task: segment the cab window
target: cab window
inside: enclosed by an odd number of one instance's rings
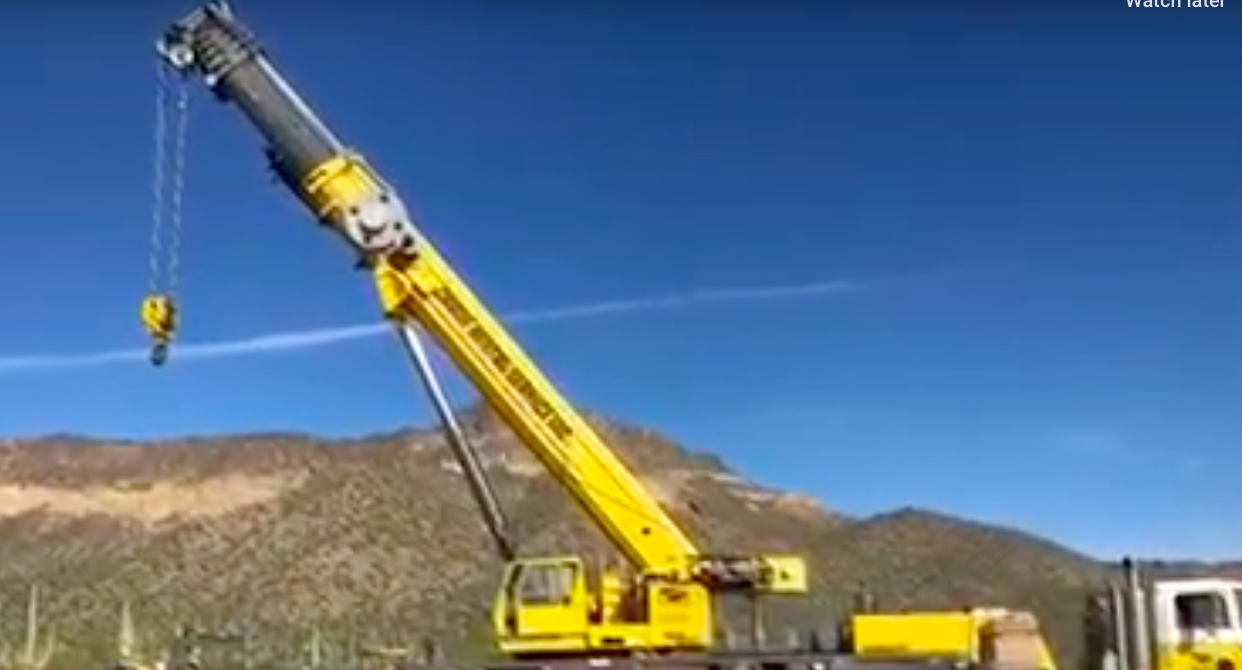
[[[1236,617],[1232,623],[1232,628],[1242,630],[1242,588],[1236,588],[1233,592],[1235,604],[1234,605],[1234,612]]]
[[[1231,627],[1229,603],[1223,594],[1210,592],[1201,592],[1197,593],[1184,593],[1176,596],[1175,604],[1178,627],[1182,629],[1203,630],[1217,630]]]
[[[523,604],[545,605],[566,603],[570,601],[575,573],[574,563],[566,564],[537,564],[524,566],[520,580],[519,597]]]

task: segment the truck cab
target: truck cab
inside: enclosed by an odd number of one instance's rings
[[[1153,618],[1152,633],[1156,670],[1236,670],[1242,666],[1242,581],[1219,579],[1178,579],[1157,581],[1151,585]]]
[[[1242,581],[1214,577],[1196,578],[1165,577],[1149,578],[1133,560],[1122,561],[1123,579],[1110,584],[1106,592],[1094,595],[1088,608],[1087,651],[1095,662],[1088,665],[1105,670],[1242,670]]]

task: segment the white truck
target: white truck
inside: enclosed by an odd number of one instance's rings
[[[1239,670],[1242,666],[1242,580],[1211,577],[1197,578],[1149,578],[1135,560],[1125,558],[1122,562],[1123,579],[1092,600],[1088,613],[1087,656],[1104,670]]]

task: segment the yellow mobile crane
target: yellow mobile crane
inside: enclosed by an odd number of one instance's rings
[[[700,550],[601,439],[594,429],[568,404],[416,226],[395,190],[325,127],[268,61],[256,39],[224,3],[208,3],[171,26],[157,45],[165,63],[183,75],[197,75],[219,99],[235,104],[264,139],[271,168],[322,224],[341,236],[374,279],[382,307],[426,386],[500,550],[509,562],[492,614],[501,650],[515,655],[599,652],[708,650],[713,641],[713,593],[731,590],[756,594],[805,592],[808,584],[803,560],[796,556],[710,556]],[[507,526],[475,453],[464,438],[425,355],[417,329],[429,331],[491,405],[636,568],[632,584],[611,572],[602,575],[598,589],[589,590],[583,561],[577,557],[525,558],[516,561]],[[156,291],[143,303],[143,321],[154,340],[153,362],[163,364],[177,327],[175,296]],[[178,110],[184,114],[185,98],[179,98]]]
[[[712,669],[741,664],[769,668],[841,668],[859,664],[878,669],[938,664],[983,665],[1013,670],[1056,670],[1036,622],[1028,614],[993,608],[946,612],[879,613],[862,608],[843,625],[836,648],[755,649],[729,654],[713,648],[715,596],[727,591],[758,595],[806,592],[809,583],[802,558],[788,555],[708,555],[701,551],[531,361],[416,226],[394,189],[326,128],[274,68],[257,40],[222,1],[198,8],[168,28],[158,44],[162,70],[200,79],[219,99],[238,108],[265,141],[270,168],[322,224],[343,239],[373,278],[383,309],[430,398],[499,551],[508,562],[491,614],[498,648],[518,659],[538,659],[540,669],[562,662],[576,668],[604,666],[607,658],[625,655],[647,664]],[[424,351],[418,329],[428,331],[522,441],[633,565],[633,575],[604,570],[590,589],[584,563],[579,557],[517,558],[505,517],[475,451],[465,438]],[[1159,658],[1156,670],[1238,670],[1241,613],[1236,584],[1209,582],[1170,582],[1157,589],[1159,635],[1142,639],[1167,644],[1144,658]],[[177,330],[175,276],[186,105],[185,87],[180,87],[175,105],[170,257],[163,262],[154,252],[152,291],[142,306],[142,320],[153,341],[152,362],[163,365]],[[1226,604],[1211,613],[1215,627],[1209,637],[1177,637],[1173,607],[1178,596],[1208,595]],[[162,243],[164,102],[157,125],[156,252]],[[1154,670],[1137,661],[1120,670]],[[1219,659],[1212,667],[1184,660]],[[172,273],[166,284],[159,281],[162,269]]]

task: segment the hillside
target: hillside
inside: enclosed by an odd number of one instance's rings
[[[330,647],[343,647],[347,637],[394,645],[432,634],[462,654],[484,647],[483,618],[500,568],[455,464],[436,432],[411,430],[333,443],[302,435],[251,435],[145,444],[106,442],[68,435],[0,443],[0,541],[7,550],[0,574],[5,639],[15,641],[27,582],[47,585],[46,620],[56,623],[64,658],[105,657],[113,647],[120,601],[130,599],[140,641],[152,648],[179,622],[209,627],[240,625],[261,634],[261,647],[271,654],[289,653],[312,625],[321,625]],[[732,473],[714,457],[688,452],[649,431],[594,419],[667,507],[708,547],[798,551],[810,557],[815,577],[815,596],[802,606],[774,611],[773,622],[813,617],[830,630],[832,617],[847,606],[853,589],[864,584],[887,606],[960,606],[970,603],[1030,606],[1042,617],[1064,659],[1075,657],[1080,597],[1099,577],[1100,567],[1086,556],[1022,533],[910,509],[865,519],[850,519],[801,496],[764,489]],[[465,417],[528,553],[576,551],[601,558],[611,553],[594,530],[495,419],[475,410]]]

